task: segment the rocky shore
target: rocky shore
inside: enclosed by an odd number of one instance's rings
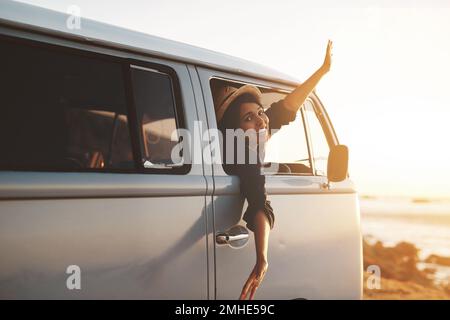
[[[443,281],[436,281],[436,267],[440,266],[450,266],[450,257],[441,257],[437,255],[431,255],[422,261],[419,258],[419,250],[414,244],[406,242],[401,242],[392,247],[386,246],[381,241],[370,242],[366,239],[363,240],[364,263],[364,270],[368,270],[369,266],[378,265],[381,272],[381,281],[378,289],[369,284],[373,273],[365,272],[364,277],[364,299],[450,299],[450,279]],[[417,267],[422,264],[428,266],[424,268]]]

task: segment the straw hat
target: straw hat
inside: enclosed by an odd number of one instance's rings
[[[256,98],[259,104],[261,101],[261,92],[256,86],[250,85],[245,85],[237,88],[230,86],[221,86],[214,94],[214,101],[215,109],[217,120],[219,123],[225,112],[232,102],[238,97],[244,94],[250,94]]]

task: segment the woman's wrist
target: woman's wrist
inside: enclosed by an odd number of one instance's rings
[[[268,262],[267,255],[265,254],[261,254],[263,255],[257,255],[256,262],[259,263],[263,263],[267,264]]]

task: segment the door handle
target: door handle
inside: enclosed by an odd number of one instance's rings
[[[240,240],[248,239],[249,237],[249,235],[248,234],[230,235],[226,233],[218,233],[216,236],[216,241],[220,244],[228,244],[228,243]]]
[[[237,225],[224,232],[220,232],[216,234],[216,243],[222,245],[226,244],[234,248],[238,248],[242,247],[248,242],[249,236],[248,230],[244,227],[239,225]]]

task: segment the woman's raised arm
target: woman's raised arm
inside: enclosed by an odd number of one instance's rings
[[[285,104],[286,108],[296,111],[301,107],[307,98],[314,89],[324,74],[325,75],[329,70],[331,66],[332,48],[332,42],[330,39],[327,46],[325,58],[323,63],[321,67],[314,73],[304,82],[286,96],[285,100]]]

